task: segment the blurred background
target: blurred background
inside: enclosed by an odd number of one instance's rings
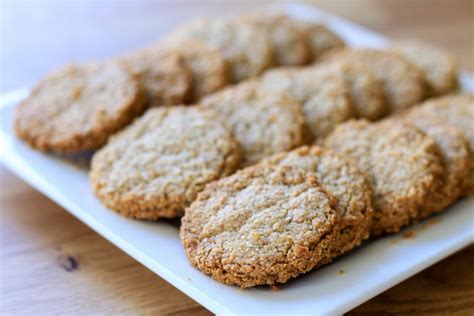
[[[1,0],[0,69],[0,92],[4,92],[17,88],[30,86],[51,69],[69,62],[108,57],[146,45],[155,41],[175,26],[199,15],[214,15],[234,13],[237,9],[243,11],[270,4],[277,1],[199,1],[195,0],[181,1],[85,0],[81,1],[67,0],[45,1]],[[474,27],[473,22],[474,0],[318,0],[305,2],[347,18],[381,33],[393,37],[411,37],[423,39],[453,52],[465,68],[474,69]]]

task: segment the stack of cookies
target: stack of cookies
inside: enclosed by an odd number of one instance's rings
[[[192,265],[222,282],[243,287],[281,283],[329,262],[360,244],[370,236],[396,232],[404,226],[443,210],[461,196],[474,194],[474,95],[457,93],[457,67],[449,54],[429,45],[413,41],[394,42],[387,49],[345,48],[342,40],[322,25],[299,21],[280,14],[260,15],[251,14],[229,19],[200,19],[178,29],[157,44],[108,61],[67,67],[51,74],[40,82],[16,112],[15,129],[18,136],[35,149],[67,154],[99,149],[92,158],[90,175],[93,191],[107,207],[127,217],[146,220],[182,217],[180,237]]]

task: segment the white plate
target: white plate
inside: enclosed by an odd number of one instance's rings
[[[465,199],[452,206],[446,212],[397,234],[369,242],[364,246],[340,258],[330,265],[291,281],[276,292],[264,287],[244,290],[220,284],[190,266],[178,238],[178,229],[167,222],[149,223],[126,219],[103,207],[91,192],[88,180],[87,171],[71,161],[33,151],[15,138],[12,129],[12,112],[15,105],[28,94],[27,89],[3,96],[0,109],[0,141],[2,160],[14,173],[59,204],[121,249],[214,313],[221,314],[304,314],[339,314],[351,309],[434,263],[462,248],[474,241],[474,198]],[[350,44],[380,46],[386,41],[383,37],[344,20],[302,5],[287,5],[282,8],[296,17],[310,20],[323,21],[343,36]],[[472,77],[466,74],[461,77],[465,87],[474,88]],[[407,231],[414,232],[414,238],[403,238]]]

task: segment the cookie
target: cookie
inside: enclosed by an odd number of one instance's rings
[[[270,40],[273,54],[273,60],[276,65],[285,66],[296,66],[306,64],[310,59],[310,52],[304,35],[290,18],[281,14],[275,14],[255,13],[253,14],[247,14],[239,17],[239,20],[251,23],[264,31]]]
[[[420,70],[415,66],[400,55],[394,52],[378,50],[369,48],[352,48],[350,49],[345,49],[330,53],[323,58],[323,60],[337,60],[352,63],[362,64],[371,71],[375,78],[381,83],[383,90],[389,113],[393,113],[413,106],[424,98],[426,93],[426,88],[424,78]]]
[[[293,19],[293,21],[303,34],[305,38],[310,50],[311,60],[314,61],[324,54],[331,50],[341,48],[345,46],[344,41],[340,37],[330,30],[325,26],[321,24],[299,20]]]
[[[344,79],[330,71],[323,69],[310,68],[302,69],[284,68],[267,72],[259,81],[260,89],[269,93],[286,93],[290,95],[300,103],[313,138],[318,139],[323,137],[332,131],[337,124],[346,121],[355,116],[354,110],[349,95],[349,91],[345,83]]]
[[[428,85],[431,95],[443,95],[457,89],[458,85],[457,72],[458,74],[458,68],[454,59],[449,53],[439,48],[429,44],[413,40],[406,40],[392,43],[390,48],[396,52],[401,54],[420,69],[422,72]]]
[[[272,65],[272,54],[270,40],[265,32],[254,25],[238,21],[234,21],[223,19],[200,19],[192,22],[171,34],[169,37],[185,46],[186,46],[190,39],[197,39],[202,41],[209,46],[218,50],[223,56],[230,66],[231,78],[233,82],[238,82],[258,75]]]
[[[321,262],[328,245],[326,238],[332,232],[338,219],[330,197],[316,182],[313,175],[297,168],[256,165],[242,170],[231,176],[209,184],[187,210],[182,220],[180,236],[188,258],[195,267],[222,283],[244,287],[268,284],[285,283],[290,279],[310,270]]]
[[[464,93],[462,94],[456,94],[429,100],[422,104],[422,105],[411,110],[411,115],[416,118],[422,117],[433,122],[439,122],[444,123],[460,130],[465,137],[469,145],[470,153],[470,157],[469,176],[467,177],[463,186],[463,195],[474,195],[474,130],[473,126],[474,118],[474,94]]]
[[[442,211],[456,200],[460,196],[465,179],[467,179],[469,174],[469,146],[466,139],[460,130],[447,124],[431,120],[429,116],[420,116],[410,112],[401,119],[421,130],[434,140],[438,147],[444,167],[443,184],[439,192],[435,192],[429,201],[423,207],[418,218],[423,218],[428,216],[432,213]]]
[[[373,203],[374,215],[371,232],[375,234],[397,232],[403,226],[417,219],[424,205],[429,202],[433,195],[440,190],[442,176],[444,172],[437,146],[431,138],[412,126],[398,122],[383,122],[375,124],[371,124],[363,120],[346,122],[341,125],[325,140],[324,144],[344,156],[354,161],[359,169],[364,172],[373,189],[374,197]]]
[[[308,142],[308,133],[304,116],[298,103],[287,95],[275,93],[271,94],[260,91],[256,82],[250,81],[236,86],[227,88],[203,99],[202,104],[207,108],[215,111],[220,119],[232,132],[241,145],[243,152],[242,166],[247,166],[275,153],[292,149]]]
[[[96,149],[105,144],[109,136],[129,123],[144,110],[143,95],[134,77],[120,64],[113,62],[102,62],[104,63],[73,64],[51,73],[40,81],[32,91],[29,97],[16,108],[15,117],[15,129],[17,136],[34,148],[43,151],[53,151],[59,153],[72,153]]]
[[[361,64],[353,63],[345,61],[347,62],[335,62],[316,66],[325,68],[326,67],[339,76],[344,79],[348,88],[353,107],[356,113],[356,118],[364,118],[368,120],[376,120],[384,116],[387,112],[387,106],[385,102],[382,86],[376,79],[368,68]]]
[[[334,208],[338,212],[340,219],[333,231],[336,236],[336,240],[329,248],[327,252],[327,257],[323,262],[328,262],[335,257],[344,253],[359,245],[364,240],[369,236],[373,213],[372,208],[372,193],[371,188],[361,171],[360,172],[352,162],[326,148],[304,146],[287,153],[281,153],[264,160],[263,163],[267,163],[271,165],[288,166],[302,169],[315,174],[316,180],[335,200]]]
[[[112,138],[107,145],[95,154],[92,160],[90,176],[94,192],[106,206],[125,216],[140,219],[154,220],[160,218],[171,218],[183,215],[186,208],[207,183],[234,172],[240,160],[240,153],[238,143],[211,112],[195,107],[176,106],[152,108],[130,126]]]
[[[147,104],[149,107],[153,106],[174,105],[186,103],[190,99],[192,79],[191,73],[180,55],[172,53],[166,53],[160,50],[152,49],[143,49],[118,59],[125,64],[136,77],[139,83],[143,88],[146,94],[147,100]]]
[[[178,42],[170,40],[158,44],[155,49],[163,49],[170,52],[174,52],[181,56],[185,64],[190,71],[192,76],[191,93],[190,102],[197,102],[203,97],[212,93],[222,88],[230,83],[230,70],[228,65],[221,53],[217,50],[212,48],[198,40],[189,40],[185,46]]]

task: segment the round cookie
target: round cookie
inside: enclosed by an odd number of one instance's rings
[[[456,94],[429,100],[410,111],[410,115],[416,119],[420,117],[424,117],[424,119],[447,124],[461,131],[465,137],[469,145],[470,155],[469,175],[466,180],[463,186],[463,195],[474,195],[474,130],[473,126],[474,118],[474,94],[465,93],[463,94]]]
[[[444,170],[438,152],[438,148],[432,139],[414,127],[397,121],[371,124],[366,121],[353,121],[340,125],[323,143],[330,148],[354,161],[372,185],[374,196],[373,204],[374,208],[374,217],[371,231],[375,234],[395,232],[399,231],[401,227],[417,219],[424,206],[440,188]]]
[[[291,19],[284,15],[280,14],[275,14],[256,13],[244,15],[239,17],[239,20],[251,23],[264,31],[270,40],[273,54],[273,60],[276,65],[287,66],[295,66],[302,65],[308,62],[310,58],[310,52],[304,35]]]
[[[129,123],[144,110],[143,95],[136,81],[126,68],[116,62],[104,62],[102,63],[76,64],[67,66],[50,74],[41,80],[32,91],[29,97],[16,108],[15,117],[15,128],[16,134],[33,148],[44,151],[52,151],[60,153],[73,153],[96,149],[105,144],[109,136]]]
[[[257,165],[242,170],[231,176],[209,184],[187,210],[182,220],[180,236],[188,258],[195,267],[222,283],[239,286],[243,288],[257,285],[283,283],[317,266],[325,256],[326,248],[332,241],[326,239],[337,223],[337,214],[333,209],[331,197],[315,182],[314,175],[297,168]]]
[[[419,218],[423,218],[428,216],[433,212],[437,212],[442,211],[459,197],[462,190],[463,184],[469,173],[469,146],[466,139],[461,131],[444,123],[435,122],[427,116],[412,115],[410,112],[401,119],[421,130],[434,140],[437,145],[444,165],[443,184],[439,192],[435,192],[429,201],[427,201],[420,213]]]
[[[258,82],[260,88],[267,93],[286,93],[290,95],[300,103],[313,138],[317,139],[321,138],[330,133],[337,124],[354,117],[355,113],[349,95],[349,91],[343,78],[326,69],[312,68],[300,69],[285,68],[267,72]]]
[[[227,63],[221,53],[217,50],[212,48],[198,40],[189,40],[185,46],[178,42],[169,39],[157,45],[156,49],[164,49],[168,51],[174,52],[181,56],[188,69],[190,70],[192,75],[191,96],[191,101],[198,101],[203,97],[212,93],[222,88],[230,83],[230,71]]]
[[[236,86],[227,88],[203,99],[202,104],[207,108],[212,109],[231,131],[242,146],[243,154],[242,166],[247,166],[275,153],[292,149],[306,143],[309,137],[304,116],[298,103],[287,95],[275,93],[271,94],[260,91],[256,82],[250,81]]]
[[[364,118],[370,120],[376,120],[387,114],[387,107],[384,99],[383,90],[380,82],[376,80],[371,71],[365,65],[343,61],[319,65],[316,67],[329,68],[340,77],[344,79],[349,90],[350,97],[355,111],[358,118]]]
[[[270,40],[264,32],[254,25],[238,21],[232,21],[224,19],[200,19],[192,22],[168,36],[186,46],[190,39],[197,39],[202,41],[206,44],[220,51],[230,67],[232,82],[238,82],[258,75],[268,68],[272,63],[272,54]]]
[[[368,48],[353,48],[351,49],[345,49],[330,53],[322,59],[327,60],[340,60],[352,63],[362,64],[371,71],[375,78],[381,83],[388,108],[389,113],[393,113],[410,107],[422,100],[425,96],[426,92],[424,77],[419,69],[400,55],[396,53],[388,51],[384,51]]]
[[[325,53],[331,50],[344,47],[345,45],[344,41],[338,36],[330,30],[325,26],[321,24],[298,20],[293,20],[293,21],[303,34],[305,38],[310,50],[311,60],[315,61],[316,60]]]
[[[457,89],[458,85],[457,72],[458,74],[458,68],[454,59],[449,53],[439,48],[429,44],[413,40],[406,40],[392,43],[390,48],[396,52],[401,54],[420,69],[423,73],[429,88],[431,95],[443,95]]]
[[[130,70],[136,77],[146,94],[147,100],[147,104],[150,108],[152,106],[174,105],[186,103],[190,99],[191,92],[192,76],[183,59],[180,55],[173,53],[166,53],[160,50],[152,49],[143,49],[120,59]]]
[[[263,161],[271,165],[288,166],[302,169],[315,174],[316,180],[334,198],[335,202],[334,208],[339,213],[340,219],[333,231],[337,236],[336,240],[329,248],[325,262],[329,262],[335,257],[340,255],[359,245],[364,240],[368,238],[372,221],[373,212],[372,209],[372,193],[371,188],[364,176],[355,166],[352,162],[328,149],[315,146],[312,147],[304,146],[287,153],[279,153]]]
[[[90,176],[94,192],[106,206],[128,217],[152,220],[160,218],[171,218],[183,215],[186,208],[207,183],[234,172],[239,164],[240,154],[238,143],[211,112],[195,107],[168,107],[152,108],[130,126],[112,138],[107,145],[95,154],[92,160]]]

